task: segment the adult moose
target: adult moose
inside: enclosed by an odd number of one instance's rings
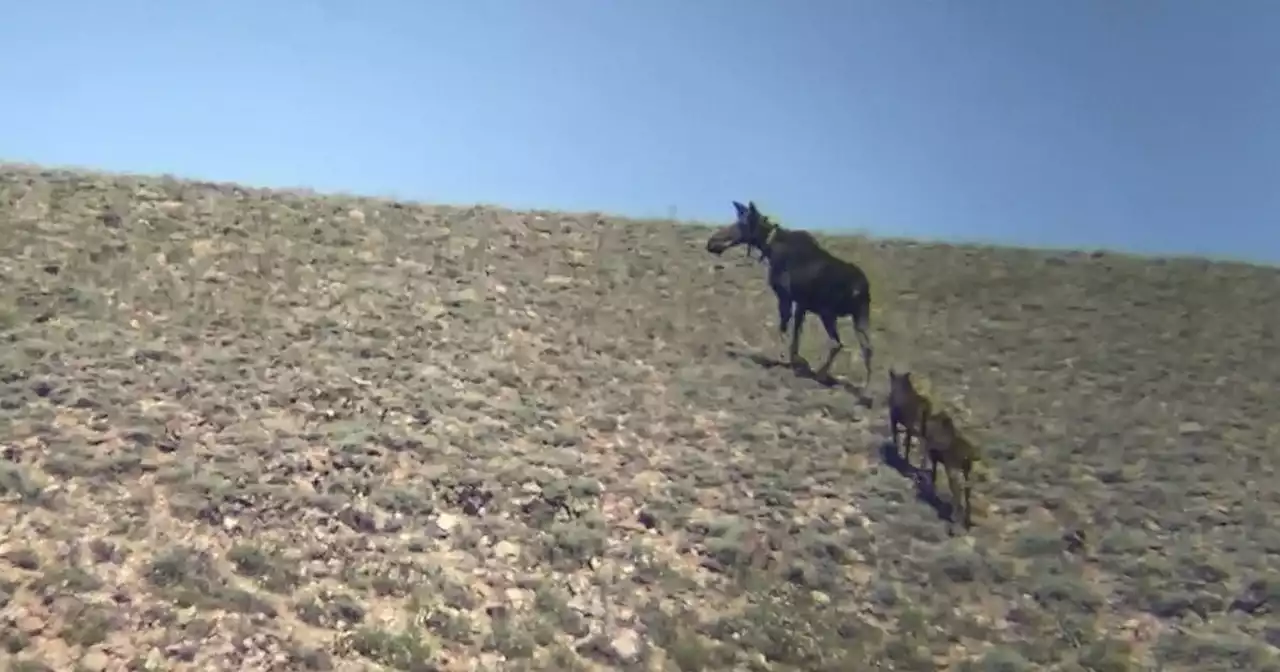
[[[777,299],[780,336],[785,341],[788,324],[794,318],[789,349],[789,364],[793,367],[800,365],[799,347],[804,321],[809,312],[817,314],[829,338],[830,343],[826,360],[816,373],[819,378],[830,380],[830,367],[843,347],[836,322],[841,316],[851,316],[858,339],[865,368],[864,388],[870,383],[872,352],[869,333],[871,300],[869,280],[863,270],[856,265],[838,258],[823,248],[812,234],[804,230],[788,230],[771,221],[759,211],[753,201],[745,205],[734,200],[737,221],[714,232],[705,244],[707,251],[718,255],[735,246],[743,244],[759,250],[768,264],[768,282]]]

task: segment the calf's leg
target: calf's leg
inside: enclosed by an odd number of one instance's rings
[[[962,523],[967,530],[971,523],[967,498],[965,494],[967,483],[967,478],[962,484],[961,477],[961,469],[949,463],[944,463],[944,470],[946,474],[951,495],[951,524]]]
[[[902,457],[905,463],[910,467],[909,453],[910,455],[911,444],[914,434],[913,424],[908,418],[908,421],[904,423],[904,437],[902,453]]]

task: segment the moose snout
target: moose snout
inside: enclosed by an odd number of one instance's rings
[[[709,237],[705,246],[707,251],[714,254],[719,255],[732,246],[735,241],[732,235],[728,235],[723,231],[718,231]]]

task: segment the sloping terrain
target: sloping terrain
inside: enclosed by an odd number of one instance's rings
[[[869,409],[853,393],[758,363],[781,352],[762,266],[735,250],[718,260],[702,250],[708,229],[586,215],[442,207],[7,165],[0,173],[0,660],[14,670],[993,670],[1280,670],[1279,412],[1272,398],[1280,378],[1280,271],[1253,266],[825,237],[836,252],[867,267],[875,284],[875,369]],[[987,452],[975,487],[976,528],[954,536],[912,480],[886,463],[884,390],[890,362],[925,375]],[[808,355],[818,354],[823,330],[810,321]],[[856,354],[836,371],[860,381]]]

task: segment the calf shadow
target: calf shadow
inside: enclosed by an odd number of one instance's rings
[[[894,445],[892,439],[884,439],[880,445],[880,454],[883,462],[903,476],[911,480],[915,486],[917,499],[929,506],[943,521],[951,521],[954,513],[954,509],[951,503],[939,497],[934,485],[930,480],[927,471],[916,467],[908,462]],[[915,446],[917,455],[919,454],[919,446]]]
[[[858,403],[867,408],[871,408],[874,403],[863,387],[848,381],[832,375],[825,377],[819,376],[806,362],[793,366],[784,361],[758,353],[728,349],[727,353],[731,358],[747,360],[758,366],[767,370],[782,369],[790,369],[798,378],[815,382],[829,389],[840,389],[856,397]]]

